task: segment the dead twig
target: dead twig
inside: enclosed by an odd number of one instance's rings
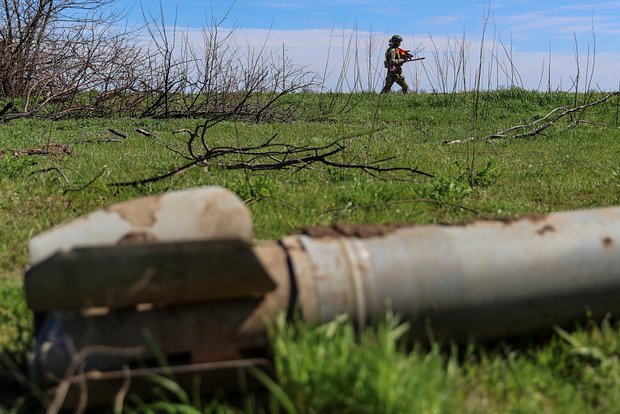
[[[153,136],[153,133],[142,128],[136,128],[135,130],[136,132],[145,136],[149,137]]]
[[[0,150],[0,158],[6,154],[10,154],[14,157],[30,156],[39,155],[73,155],[73,148],[65,144],[48,144],[43,147],[39,148],[15,149],[9,149],[9,148]]]
[[[125,139],[127,138],[127,135],[124,133],[118,131],[111,128],[108,128],[108,131],[114,135],[118,136]]]
[[[40,173],[45,173],[49,172],[54,171],[61,175],[61,176],[64,180],[66,184],[69,184],[69,181],[65,174],[63,173],[61,169],[55,166],[51,166],[53,167],[49,167],[33,171],[30,174],[30,176]]]
[[[88,182],[82,186],[77,188],[73,188],[65,189],[63,193],[64,194],[66,194],[70,192],[76,192],[81,191],[85,189],[91,185],[98,179],[107,171],[107,167],[103,166],[105,167],[92,179]]]
[[[25,118],[29,118],[35,116],[35,112],[24,112],[22,113],[14,113],[4,114],[0,116],[0,122],[8,122],[17,119]]]
[[[189,162],[164,173],[143,179],[112,183],[111,186],[138,186],[163,180],[186,171],[198,165],[210,164],[224,170],[264,171],[269,170],[286,170],[290,168],[302,169],[314,164],[320,164],[330,167],[361,170],[375,178],[384,173],[404,172],[410,175],[421,175],[430,177],[434,175],[414,168],[404,167],[384,167],[377,165],[377,161],[361,164],[332,161],[332,157],[346,150],[345,142],[349,137],[339,139],[327,145],[315,147],[298,147],[287,144],[273,142],[277,135],[275,135],[264,143],[256,146],[246,147],[216,147],[210,148],[202,155],[193,157],[181,154]],[[178,149],[173,151],[179,153]]]
[[[9,102],[1,109],[0,110],[0,117],[4,116],[8,111],[14,108],[14,106],[13,102]]]
[[[129,181],[121,182],[115,182],[109,185],[116,187],[139,186],[163,180],[173,176],[179,174],[192,168],[201,163],[203,161],[196,161],[196,160],[184,165],[162,174],[156,175],[145,179]]]
[[[589,108],[603,103],[607,101],[612,97],[620,95],[620,92],[615,92],[605,96],[598,100],[570,108],[561,107],[553,109],[545,116],[527,124],[513,126],[505,130],[494,133],[482,138],[487,141],[510,138],[516,139],[527,138],[540,134],[557,123],[558,121],[567,116],[572,116],[573,114],[581,112]],[[467,138],[469,139],[447,141],[444,143],[449,145],[470,142],[478,139],[476,138]]]
[[[115,396],[114,401],[114,413],[122,413],[124,405],[125,399],[129,391],[131,384],[131,371],[127,365],[123,365],[122,370],[124,375],[124,379],[123,384]]]
[[[85,140],[75,141],[74,144],[83,144],[92,143],[96,144],[100,143],[121,142],[123,142],[123,140],[109,137],[111,138],[90,139]]]
[[[47,408],[47,413],[56,413],[60,412],[70,389],[72,384],[77,383],[78,386],[84,387],[84,378],[83,369],[85,362],[90,356],[97,355],[128,356],[141,356],[144,352],[144,347],[133,347],[123,348],[92,345],[94,346],[88,346],[74,353],[71,363],[68,366],[65,373],[65,378],[60,381],[56,388],[53,399]],[[84,397],[84,393],[80,394]]]
[[[33,396],[44,405],[48,405],[50,402],[48,397],[23,371],[10,356],[4,353],[0,353],[0,368],[2,368],[2,374],[7,376],[11,382],[17,383],[23,390]]]

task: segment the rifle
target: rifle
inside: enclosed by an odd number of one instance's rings
[[[404,63],[415,61],[424,60],[426,57],[416,57],[408,50],[403,49],[399,48],[396,48],[398,55],[399,59],[404,59],[405,61]],[[390,65],[387,59],[384,62],[385,69],[389,69],[389,72],[395,73],[399,73],[401,70],[398,66],[394,65]]]
[[[424,57],[416,57],[408,50],[397,48],[398,53],[401,58],[406,60],[406,62],[423,60],[426,58]]]

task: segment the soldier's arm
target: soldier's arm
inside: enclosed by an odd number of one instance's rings
[[[398,53],[397,49],[394,48],[389,51],[389,60],[392,65],[401,65],[405,63],[406,61],[405,59],[401,59],[399,54]]]

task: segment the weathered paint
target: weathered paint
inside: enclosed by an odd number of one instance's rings
[[[464,225],[404,226],[346,228],[335,231],[290,236],[278,241],[252,244],[252,227],[248,210],[236,196],[220,188],[203,188],[132,201],[111,207],[34,238],[31,244],[32,266],[25,282],[31,308],[52,310],[38,330],[32,365],[33,378],[45,385],[51,377],[74,379],[76,355],[89,385],[101,370],[100,377],[116,381],[125,377],[121,367],[156,363],[155,343],[163,354],[185,365],[174,370],[217,369],[219,362],[269,356],[268,323],[281,313],[299,310],[305,321],[327,322],[345,313],[360,327],[381,319],[391,310],[411,325],[413,337],[457,340],[501,338],[571,322],[580,317],[620,313],[620,207],[531,216],[516,220],[475,222]],[[90,289],[87,276],[97,280],[100,288]],[[77,288],[71,295],[63,297],[65,286]],[[184,269],[188,274],[175,280],[175,271]],[[157,269],[172,277],[155,279]],[[119,301],[123,294],[132,300]],[[136,247],[124,244],[145,243]]]
[[[329,321],[341,313],[347,313],[361,325],[381,317],[390,309],[412,324],[415,336],[424,337],[431,326],[434,336],[455,339],[504,337],[572,321],[589,313],[595,316],[620,312],[620,246],[612,241],[620,239],[620,207],[552,214],[506,222],[483,221],[462,226],[422,226],[401,228],[381,237],[359,238],[318,237],[298,236],[314,270],[298,277],[316,279],[317,293],[305,310],[321,321]]]
[[[53,385],[57,382],[49,379],[77,375],[76,369],[87,371],[95,370],[104,372],[118,370],[125,365],[138,366],[152,366],[158,362],[158,355],[165,355],[172,365],[191,365],[223,361],[240,360],[250,357],[266,357],[269,353],[268,329],[267,324],[287,309],[290,302],[290,280],[286,255],[283,248],[276,242],[264,242],[256,245],[254,253],[269,273],[268,281],[275,288],[261,291],[259,284],[253,294],[246,293],[224,299],[215,297],[209,300],[132,308],[123,309],[91,308],[86,311],[78,309],[48,312],[43,325],[39,326],[36,343],[30,368],[32,378],[38,383],[45,386]],[[236,285],[240,278],[232,277],[221,281],[239,291],[244,287]],[[203,294],[220,296],[222,292],[203,292]],[[77,357],[80,363],[71,370]],[[133,349],[132,353],[120,352],[127,349]],[[229,261],[235,260],[229,256]]]
[[[31,265],[35,265],[59,251],[66,250],[76,247],[101,246],[123,244],[129,242],[159,241],[164,242],[215,239],[240,239],[249,242],[253,240],[252,220],[249,210],[235,194],[223,188],[215,187],[203,187],[137,199],[117,204],[54,228],[35,237],[31,241],[29,247]]]

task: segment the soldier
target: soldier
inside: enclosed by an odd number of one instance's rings
[[[393,35],[389,41],[389,46],[385,54],[385,60],[384,65],[387,70],[387,74],[384,87],[380,93],[385,93],[390,92],[393,84],[397,83],[401,88],[402,93],[408,93],[409,87],[402,73],[402,65],[409,60],[399,53],[399,47],[403,40],[400,35]]]

